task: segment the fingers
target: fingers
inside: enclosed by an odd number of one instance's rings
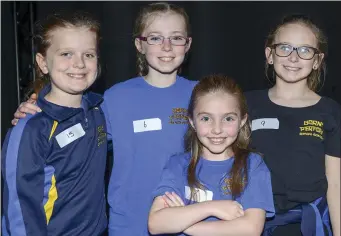
[[[41,112],[41,109],[36,105],[28,102],[25,102],[21,103],[17,110],[18,111],[22,113],[36,114],[34,113],[38,112]],[[16,117],[14,118],[18,118],[20,117]]]
[[[164,205],[168,207],[176,207],[175,203],[165,195],[162,196],[162,197],[165,203]]]
[[[11,122],[11,124],[15,126],[18,122],[18,119],[13,119]]]
[[[239,203],[236,201],[234,201],[235,204],[237,208],[236,211],[236,216],[239,217],[243,216],[244,214],[243,206]]]
[[[164,196],[163,194],[163,198],[167,203],[170,207],[183,206],[184,206],[184,204],[181,198],[173,192],[172,193],[166,192]]]
[[[19,119],[27,117],[26,116],[26,114],[19,111],[16,111],[14,114],[14,119],[18,120]]]
[[[175,197],[175,198],[177,201],[181,206],[185,206],[184,202],[183,201],[175,192],[172,192],[172,196]]]

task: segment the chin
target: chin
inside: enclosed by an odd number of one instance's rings
[[[162,74],[172,74],[178,70],[179,66],[170,66],[166,67],[164,66],[160,66],[154,67],[150,65],[151,69],[152,68],[158,72]]]
[[[227,147],[209,147],[208,145],[207,149],[213,154],[220,154],[224,153],[227,149]]]
[[[281,79],[282,80],[287,83],[296,83],[301,81],[307,79],[308,74],[307,76],[297,76],[293,77],[285,76],[279,76]]]

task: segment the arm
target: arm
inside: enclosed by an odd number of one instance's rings
[[[110,121],[110,114],[108,110],[108,106],[107,101],[109,99],[108,96],[107,97],[105,93],[104,95],[104,99],[102,103],[101,104],[101,108],[104,114],[106,122],[107,135],[108,145],[108,150],[111,151],[113,150],[112,137],[112,127]],[[113,107],[112,109],[114,109]]]
[[[262,159],[258,154],[251,153],[249,156],[248,165],[249,171],[248,182],[239,200],[245,211],[245,215],[239,218],[229,221],[205,222],[200,222],[184,232],[191,235],[236,235],[240,236],[245,235],[260,235],[264,226],[265,218],[274,215],[274,207],[270,172]]]
[[[185,232],[186,234],[196,236],[204,236],[208,235],[213,236],[237,236],[235,235],[242,236],[257,236],[261,235],[264,226],[265,218],[265,211],[261,209],[255,209],[257,208],[251,209],[251,208],[245,211],[245,215],[230,221],[222,221],[224,220],[216,221],[208,221],[200,222],[188,228]]]
[[[194,224],[210,216],[211,214],[209,206],[211,202],[205,202],[193,204],[187,206],[173,207],[166,208],[162,196],[159,196],[155,198],[150,211],[148,223],[148,228],[151,234],[175,233],[182,232],[189,227]]]
[[[166,192],[165,196],[155,198],[155,199],[150,212],[148,228],[152,234],[171,233],[176,233],[185,231],[188,227],[209,217],[212,216],[225,220],[231,220],[244,215],[244,213],[239,203],[231,200],[222,200],[206,201],[185,206],[181,198],[175,193],[170,193]]]
[[[328,205],[330,214],[331,222],[333,230],[333,235],[336,236],[340,236],[340,158],[327,155],[326,156],[325,164],[326,166],[326,175],[328,183],[327,198]]]
[[[47,226],[44,208],[43,209],[44,177],[44,155],[47,149],[43,138],[40,134],[40,129],[32,129],[26,125],[26,118],[11,130],[13,131],[8,135],[4,145],[2,156],[3,156],[2,167],[4,179],[4,192],[3,197],[4,213],[7,229],[10,235],[22,235],[47,236]]]

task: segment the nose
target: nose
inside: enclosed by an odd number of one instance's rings
[[[300,59],[299,58],[298,54],[297,49],[294,49],[289,56],[288,60],[292,62],[296,62]]]
[[[162,49],[165,51],[171,51],[172,50],[172,46],[170,40],[171,39],[165,38],[162,45]]]
[[[84,59],[82,55],[76,55],[74,56],[73,67],[78,68],[84,68],[85,66]]]
[[[215,122],[213,123],[212,132],[214,134],[218,134],[222,133],[222,126],[221,122]]]

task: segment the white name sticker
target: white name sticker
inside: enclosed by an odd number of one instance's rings
[[[67,145],[71,143],[81,137],[85,135],[85,132],[80,123],[77,124],[67,129],[60,133],[56,136],[56,139],[60,147],[62,148]]]
[[[262,118],[258,119],[252,120],[252,124],[251,125],[252,131],[254,131],[260,129],[279,129],[279,120],[276,118]]]
[[[162,128],[162,126],[161,119],[157,118],[153,118],[149,119],[139,120],[133,121],[134,133],[150,131],[161,130]]]
[[[208,190],[204,190],[196,188],[194,188],[194,191],[196,191],[196,198],[197,202],[200,202],[209,201],[213,199],[213,192]],[[186,186],[185,186],[185,198],[189,200],[190,200],[191,196],[191,192],[190,187]]]

